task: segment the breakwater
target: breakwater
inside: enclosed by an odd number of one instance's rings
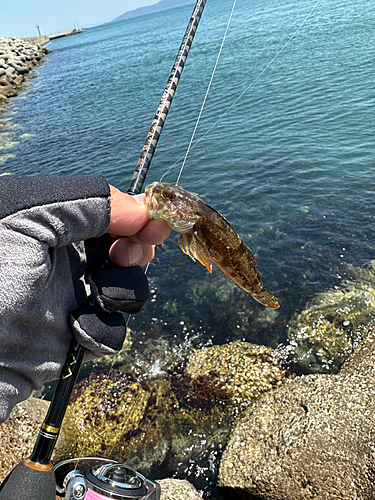
[[[7,37],[0,37],[0,114],[9,102],[9,99],[18,95],[19,91],[23,89],[25,84],[30,78],[30,74],[34,68],[49,51],[44,47],[40,45],[33,45],[19,38]]]
[[[25,38],[21,39],[23,40],[31,45],[38,45],[43,46],[50,42],[50,37],[46,35],[44,36],[38,36]]]

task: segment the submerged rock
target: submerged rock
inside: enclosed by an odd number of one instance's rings
[[[365,335],[369,325],[373,323],[375,312],[375,271],[373,265],[366,268],[349,267],[353,279],[344,283],[342,287],[331,289],[323,293],[318,294],[313,300],[308,303],[305,309],[290,322],[288,336],[298,364],[306,372],[318,372],[337,373],[342,365]]]

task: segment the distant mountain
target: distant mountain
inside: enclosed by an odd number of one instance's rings
[[[112,22],[126,19],[143,15],[153,13],[159,11],[166,10],[175,7],[183,6],[189,4],[195,3],[195,0],[162,0],[156,3],[145,7],[141,7],[131,11],[126,12],[113,20]]]

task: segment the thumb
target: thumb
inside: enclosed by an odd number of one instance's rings
[[[110,223],[107,232],[113,235],[120,236],[128,236],[133,235],[140,231],[145,226],[149,220],[147,209],[146,199],[144,194],[132,196],[122,192],[113,186],[110,186],[111,198],[111,210]]]

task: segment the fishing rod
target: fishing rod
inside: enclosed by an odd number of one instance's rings
[[[17,465],[9,474],[0,487],[0,500],[55,500],[56,492],[56,478],[51,459],[73,388],[79,373],[85,352],[85,347],[74,341],[69,351],[47,414],[39,432],[34,448],[30,456]],[[178,52],[165,88],[127,192],[132,195],[139,194],[141,191],[178,84],[191,46],[207,0],[197,0]],[[101,491],[100,487],[101,481],[107,485],[109,477],[114,485],[115,491],[109,492],[105,488],[99,496],[91,495],[89,499],[99,499],[111,497],[122,498],[157,499],[161,492],[157,488],[153,490],[151,483],[138,473],[120,470],[122,466],[114,466],[112,462],[99,467],[100,473],[94,477],[86,478],[89,485],[94,485],[93,489]],[[80,500],[87,496],[78,476],[73,478],[74,487],[69,498]],[[127,478],[131,477],[130,484],[125,487],[123,483],[113,480],[113,473],[118,477]],[[140,497],[134,488],[134,484],[140,484],[139,489]],[[111,471],[111,467],[115,467],[115,472]],[[88,492],[94,491],[89,488]]]
[[[127,193],[132,194],[136,194],[140,193],[158,142],[161,133],[184,66],[191,46],[200,20],[207,0],[197,0],[191,17],[181,44],[166,86],[159,104],[136,168],[135,170]]]

